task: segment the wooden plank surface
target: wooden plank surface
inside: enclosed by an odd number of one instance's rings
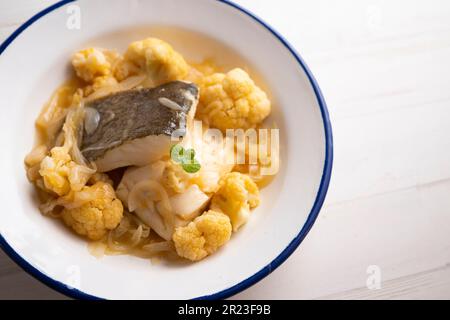
[[[335,163],[329,193],[323,210],[309,236],[288,261],[261,282],[234,297],[245,299],[409,299],[450,299],[450,104],[450,2],[442,0],[425,1],[340,0],[299,1],[241,0],[236,1],[254,12],[275,27],[298,49],[318,80],[328,104],[335,138]],[[0,252],[0,298],[58,298],[62,297],[30,277],[13,264],[4,254]],[[18,25],[40,9],[54,2],[37,0],[3,0],[0,4],[0,41],[4,40]],[[371,290],[366,287],[371,265],[380,270],[380,289]]]

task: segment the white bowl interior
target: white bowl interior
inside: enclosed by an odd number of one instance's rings
[[[0,196],[3,209],[0,215],[0,232],[12,248],[29,263],[48,277],[93,296],[112,299],[185,299],[214,294],[229,288],[250,277],[273,261],[299,233],[309,215],[319,189],[325,161],[325,141],[322,117],[314,91],[304,71],[286,47],[265,28],[247,15],[224,3],[208,0],[150,0],[144,1],[88,0],[62,6],[33,23],[5,50],[0,59],[0,87],[3,91],[0,124],[1,131],[0,144],[3,155],[0,160],[3,170]],[[115,48],[122,52],[130,42],[150,36],[159,37],[169,42],[192,62],[211,57],[227,68],[239,66],[247,69],[270,94],[275,108],[271,120],[280,128],[281,150],[281,170],[271,185],[262,191],[262,205],[254,211],[249,223],[233,236],[229,244],[217,253],[199,263],[178,265],[162,263],[156,264],[131,256],[109,256],[98,259],[89,254],[85,241],[75,236],[58,222],[40,215],[32,188],[25,176],[23,158],[33,145],[34,133],[33,123],[41,108],[55,88],[67,78],[71,54],[82,47],[91,46]],[[66,10],[71,4],[81,7],[81,30],[70,30],[65,26],[69,15]]]

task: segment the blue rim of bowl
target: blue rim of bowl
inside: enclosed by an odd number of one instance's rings
[[[234,295],[248,288],[268,275],[284,262],[295,250],[300,244],[306,236],[313,225],[319,213],[326,196],[331,177],[333,158],[333,146],[332,129],[326,104],[317,82],[306,64],[294,48],[290,45],[286,39],[260,18],[246,9],[231,1],[227,0],[215,0],[232,7],[251,18],[262,26],[280,41],[290,52],[295,58],[307,76],[313,88],[320,108],[324,126],[325,138],[325,156],[324,167],[318,192],[315,201],[308,217],[300,232],[289,244],[272,262],[250,277],[235,285],[229,288],[213,294],[194,298],[194,300],[207,300],[224,299]],[[24,270],[43,283],[61,293],[73,298],[95,300],[104,299],[83,292],[77,289],[68,286],[61,282],[55,280],[38,270],[17,253],[7,242],[4,237],[0,233],[0,246],[6,254],[20,266]],[[22,25],[7,38],[0,46],[0,55],[13,41],[22,32],[34,22],[52,11],[66,4],[76,1],[77,0],[62,0],[36,14]]]

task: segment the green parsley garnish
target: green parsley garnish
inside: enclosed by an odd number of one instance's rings
[[[189,149],[185,150],[181,145],[177,144],[171,147],[170,152],[171,159],[175,162],[181,164],[184,171],[188,173],[195,173],[199,171],[201,167],[200,163],[195,159],[195,154],[196,154],[194,149]]]

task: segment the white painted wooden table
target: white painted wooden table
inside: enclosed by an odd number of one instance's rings
[[[343,0],[339,1],[239,0],[240,4],[252,10],[280,31],[300,52],[318,80],[328,104],[333,126],[335,145],[335,160],[332,180],[325,205],[313,229],[297,251],[283,265],[262,281],[233,298],[280,299],[355,298],[359,299],[450,298],[450,2],[446,0],[421,1]],[[65,298],[24,273],[4,254],[0,252],[0,298]],[[34,13],[55,2],[51,0],[1,0],[0,5],[0,42]],[[370,267],[379,268],[382,288],[373,290],[367,288],[376,273],[368,281]]]

